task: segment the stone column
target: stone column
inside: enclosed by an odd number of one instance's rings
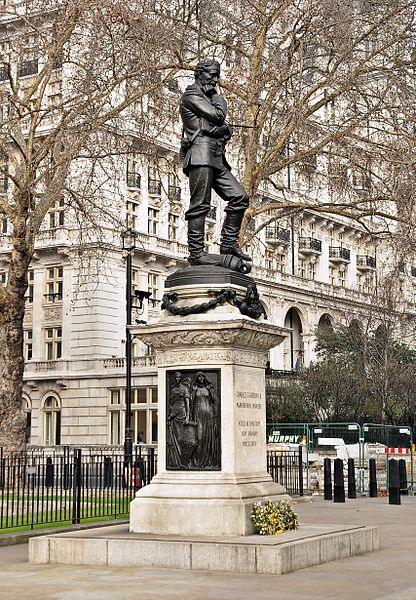
[[[284,487],[273,482],[267,471],[266,440],[265,371],[269,349],[280,344],[287,331],[267,322],[245,317],[234,307],[227,305],[214,312],[184,317],[169,317],[154,324],[133,327],[132,332],[156,350],[159,392],[158,424],[159,428],[158,471],[151,483],[138,491],[131,505],[130,530],[134,532],[168,535],[246,535],[255,532],[249,518],[254,501],[287,497]],[[215,449],[209,460],[201,460],[201,438]],[[177,421],[172,417],[173,412],[178,415],[189,402],[188,418]],[[197,411],[198,394],[201,398],[207,412],[201,417]],[[172,438],[180,437],[179,450],[172,445]],[[197,384],[199,372],[204,375]],[[204,432],[204,426],[210,427],[210,432]],[[184,434],[178,434],[178,427]]]

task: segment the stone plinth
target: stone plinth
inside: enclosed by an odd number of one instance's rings
[[[155,349],[158,369],[159,404],[158,413],[159,439],[158,472],[149,485],[138,491],[131,507],[130,530],[136,533],[147,533],[165,535],[199,535],[212,536],[247,535],[253,533],[250,515],[254,501],[287,497],[283,487],[273,482],[267,471],[266,455],[265,370],[269,349],[283,342],[286,331],[267,322],[244,317],[236,306],[224,303],[213,311],[185,316],[165,315],[159,323],[132,327],[132,333]],[[221,450],[219,464],[211,468],[192,467],[192,458],[185,469],[173,468],[166,462],[168,389],[174,373],[180,372],[184,381],[194,379],[197,371],[205,372],[212,381],[216,380],[219,410],[217,440]],[[178,294],[177,306],[189,306],[206,301],[216,291],[230,285],[239,297],[244,297],[251,278],[243,275],[232,276],[224,269],[216,269],[213,278],[195,282],[182,271],[186,275],[167,282],[167,289]]]
[[[129,533],[126,526],[120,525],[86,531],[75,532],[32,538],[29,543],[29,563],[42,564],[54,563],[70,565],[87,565],[116,567],[161,568],[188,570],[202,570],[281,575],[301,569],[374,551],[380,549],[380,543],[378,527],[317,524],[311,525],[301,525],[299,530],[286,532],[278,536],[212,537],[157,536]]]

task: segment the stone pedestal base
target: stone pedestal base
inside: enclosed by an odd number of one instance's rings
[[[290,500],[283,487],[275,483],[267,476],[249,481],[230,481],[225,477],[220,481],[200,482],[186,481],[170,481],[161,476],[156,476],[149,485],[138,492],[131,505],[130,516],[130,531],[137,533],[149,533],[167,535],[235,536],[248,535],[255,533],[250,518],[253,502],[269,500]]]
[[[288,498],[283,487],[272,481],[267,471],[266,438],[265,371],[269,349],[281,343],[286,333],[285,329],[242,315],[236,304],[225,302],[203,313],[171,316],[167,311],[158,323],[133,327],[131,333],[155,349],[159,391],[158,414],[159,439],[158,446],[158,473],[149,485],[138,491],[131,507],[130,532],[166,535],[240,536],[254,533],[250,517],[253,502]],[[241,304],[254,282],[251,278],[219,268],[209,270],[193,267],[169,276],[166,286],[180,309],[209,302],[218,291],[231,290],[237,305]],[[206,379],[201,392],[201,373]]]

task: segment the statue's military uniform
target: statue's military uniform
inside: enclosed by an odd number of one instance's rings
[[[238,237],[242,220],[249,201],[247,193],[231,172],[230,167],[225,157],[225,146],[232,133],[225,121],[227,113],[227,104],[225,99],[216,93],[209,97],[194,83],[185,90],[180,103],[180,113],[186,138],[192,142],[184,157],[183,170],[189,176],[190,194],[190,206],[185,215],[188,225],[188,244],[191,259],[200,257],[204,252],[204,226],[205,218],[210,209],[211,197],[211,188],[227,202],[226,213],[221,235],[221,246],[220,250],[221,254],[233,253],[233,249],[238,249]]]

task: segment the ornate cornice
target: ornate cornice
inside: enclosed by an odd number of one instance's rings
[[[157,350],[171,349],[200,348],[205,348],[209,347],[222,348],[226,347],[266,351],[280,344],[290,330],[263,322],[257,322],[247,319],[238,319],[219,321],[192,321],[184,322],[178,319],[178,321],[169,321],[141,326],[131,326],[131,333],[148,345],[150,345]]]

